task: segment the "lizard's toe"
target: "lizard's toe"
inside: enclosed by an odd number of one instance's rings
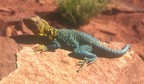
[[[76,66],[81,66],[82,65],[86,62],[87,58],[84,58],[84,60],[80,60],[77,64],[76,62]]]
[[[42,51],[45,51],[45,46],[44,45],[36,44],[33,48],[34,52],[40,51],[44,52]]]

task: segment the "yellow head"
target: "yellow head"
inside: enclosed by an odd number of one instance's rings
[[[48,22],[38,16],[30,16],[32,17],[27,17],[23,19],[24,24],[35,34],[41,36],[48,36],[50,40],[51,39],[54,39],[55,35],[56,37],[56,31],[58,31],[50,26],[48,25],[50,24],[46,23]]]

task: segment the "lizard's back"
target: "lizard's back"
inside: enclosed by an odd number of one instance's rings
[[[59,29],[57,33],[57,39],[58,39],[63,42],[67,44],[68,45],[72,46],[77,47],[81,45],[92,45],[96,43],[99,43],[97,39],[92,36],[85,33],[74,30],[66,29]]]

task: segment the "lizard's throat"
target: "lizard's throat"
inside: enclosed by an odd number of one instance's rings
[[[40,36],[47,36],[49,40],[52,40],[56,37],[57,33],[57,29],[55,29],[50,27],[48,28],[41,28],[37,31],[39,31],[38,34]]]

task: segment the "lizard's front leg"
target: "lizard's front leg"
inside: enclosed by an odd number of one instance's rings
[[[50,41],[50,44],[46,45],[38,45],[34,46],[34,49],[33,47],[34,51],[47,51],[49,51],[47,50],[54,51],[56,49],[60,48],[61,46],[59,42],[55,39],[55,41],[54,39],[51,43]]]
[[[60,48],[61,46],[59,42],[55,39],[56,40],[54,40],[49,44],[45,47],[47,47],[47,50],[55,51],[53,50]]]
[[[96,55],[92,53],[91,54],[92,48],[92,46],[88,45],[81,45],[81,46],[74,49],[74,53],[76,54],[84,57],[84,60],[82,61],[80,61],[76,64],[79,65],[80,65],[80,67],[77,72],[79,72],[81,69],[81,67],[82,69],[84,65],[88,63],[94,62],[96,59]]]

